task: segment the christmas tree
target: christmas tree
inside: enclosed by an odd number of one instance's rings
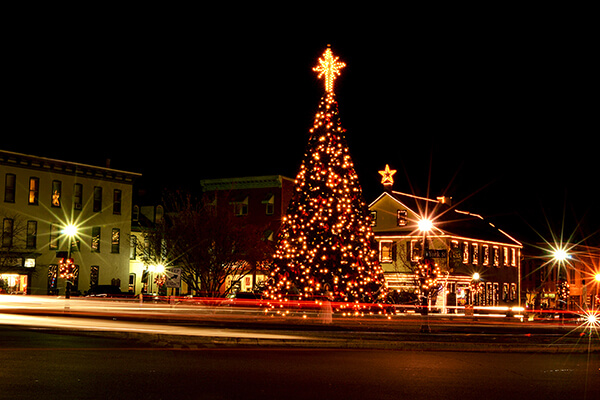
[[[333,89],[334,79],[345,65],[337,60],[328,47],[315,70],[320,73],[319,78],[324,77],[326,91],[320,102],[305,154],[295,182],[294,192],[279,234],[273,271],[265,293],[273,299],[282,298],[287,294],[295,294],[305,299],[317,295],[333,296],[338,301],[373,301],[383,298],[386,294],[383,272],[377,261],[376,245],[366,204],[363,199],[362,190],[350,156],[348,146],[338,113],[338,106]]]

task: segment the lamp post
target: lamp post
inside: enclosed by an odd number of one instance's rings
[[[69,224],[63,229],[63,233],[69,238],[68,251],[68,255],[66,269],[66,281],[65,298],[70,300],[72,282],[74,271],[73,273],[74,264],[71,259],[73,243],[73,238],[77,236],[78,230],[77,226],[73,224]]]
[[[429,325],[429,316],[428,318],[430,292],[431,288],[427,287],[427,294],[423,293],[422,302],[422,306],[421,311],[422,321],[420,331],[422,333],[431,333],[431,329]],[[432,221],[426,218],[423,218],[418,221],[418,226],[419,230],[423,234],[421,259],[419,261],[420,264],[423,264],[425,260],[427,238],[427,234],[433,227]],[[423,290],[423,286],[421,283],[421,290]]]

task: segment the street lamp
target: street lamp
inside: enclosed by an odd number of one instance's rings
[[[77,236],[78,231],[78,227],[73,224],[69,224],[65,226],[62,232],[65,235],[69,238],[68,250],[68,254],[66,276],[65,275],[66,281],[65,298],[70,299],[72,281],[74,273],[73,269],[75,268],[71,258],[72,249],[73,245],[73,238]]]
[[[423,218],[419,220],[417,224],[420,231],[424,233],[426,233],[432,230],[433,226],[433,222],[430,220],[426,218]]]
[[[566,260],[571,258],[571,257],[567,252],[565,249],[559,248],[553,251],[553,257],[555,261],[560,262],[565,262]]]
[[[421,324],[420,333],[431,333],[431,329],[429,325],[429,319],[428,315],[429,307],[429,301],[431,293],[431,289],[429,286],[427,289],[427,294],[423,293],[422,301],[421,316]],[[421,258],[419,262],[422,265],[425,261],[426,252],[427,234],[433,227],[433,223],[430,219],[426,218],[421,218],[417,223],[419,230],[423,233],[422,250]],[[432,272],[429,267],[425,269],[428,271],[427,275],[431,274]],[[421,291],[423,292],[424,288],[424,284],[421,284]]]

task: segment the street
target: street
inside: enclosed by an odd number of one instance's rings
[[[135,341],[97,337],[85,337],[41,330],[31,330],[0,326],[0,398],[13,399],[45,398],[52,399],[302,399],[310,398],[322,399],[522,399],[596,399],[600,397],[600,362],[598,354],[518,354],[325,349],[221,348],[179,349],[154,347]]]

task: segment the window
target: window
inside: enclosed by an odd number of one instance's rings
[[[135,260],[137,255],[136,253],[137,243],[137,237],[133,235],[131,235],[130,240],[130,260]]]
[[[128,289],[129,293],[135,293],[136,285],[136,274],[134,273],[130,273],[129,276],[129,280]]]
[[[469,244],[468,242],[464,242],[463,245],[463,255],[462,260],[463,258],[463,264],[468,264],[469,262]]]
[[[28,221],[27,223],[26,240],[26,247],[30,249],[35,249],[37,244],[37,221]]]
[[[515,301],[517,298],[516,285],[515,283],[511,283],[510,288],[510,296],[509,294],[510,301]]]
[[[516,249],[515,248],[511,248],[511,266],[516,267],[517,265]]]
[[[75,185],[74,183],[73,197],[73,201],[74,209],[76,210],[80,210],[82,209],[83,197],[83,189],[82,184],[76,183]]]
[[[98,285],[99,281],[99,266],[95,265],[92,265],[90,269],[90,288],[95,287]]]
[[[244,216],[248,214],[248,196],[247,196],[241,201],[235,201],[233,202],[234,210],[234,215],[237,216]]]
[[[119,253],[120,251],[120,229],[116,228],[112,228],[111,241],[111,253]]]
[[[478,243],[473,243],[472,246],[472,264],[477,265],[479,262],[479,248]]]
[[[118,189],[114,189],[113,200],[113,214],[121,215],[121,203],[122,191]]]
[[[493,264],[495,267],[499,267],[500,265],[500,253],[499,248],[498,246],[494,246],[493,249]]]
[[[38,205],[39,193],[39,178],[33,177],[30,178],[29,187],[29,191],[28,204],[33,205]]]
[[[400,226],[406,226],[408,221],[407,218],[407,210],[397,210],[397,225]]]
[[[101,227],[97,226],[93,227],[92,226],[91,245],[91,252],[98,253],[100,252]]]
[[[2,247],[12,247],[13,243],[14,221],[13,219],[8,218],[4,218],[3,220],[2,239]]]
[[[411,240],[409,244],[410,248],[408,253],[410,257],[410,261],[415,262],[419,261],[421,259],[422,255],[422,241],[420,240]]]
[[[483,250],[482,259],[482,265],[487,266],[489,266],[489,245],[485,244],[483,245],[482,246]]]
[[[15,201],[16,176],[13,174],[6,174],[5,179],[5,192],[4,201],[10,203],[14,203]]]
[[[270,192],[262,202],[265,206],[265,214],[268,215],[273,215],[275,210],[274,203],[275,196],[271,193]]]
[[[509,250],[507,247],[503,247],[503,265],[505,266],[509,266]]]
[[[133,206],[132,219],[134,222],[138,222],[139,220],[140,209],[138,205],[135,205]]]
[[[94,187],[93,204],[93,212],[101,212],[102,210],[102,187],[96,187],[98,186]]]
[[[61,181],[55,180],[52,183],[51,205],[53,207],[60,207],[61,205],[61,201],[62,185]]]
[[[56,294],[57,292],[58,269],[58,265],[54,264],[50,264],[48,268],[48,273],[47,277],[48,279],[47,284],[48,294]]]
[[[380,257],[380,262],[389,263],[394,261],[394,242],[390,241],[381,241],[380,244],[380,251],[379,253]]]
[[[372,227],[378,226],[377,225],[377,211],[371,211],[370,214],[370,223]]]
[[[57,250],[59,247],[59,240],[60,230],[61,230],[58,224],[50,224],[50,241],[49,246],[50,250]]]

